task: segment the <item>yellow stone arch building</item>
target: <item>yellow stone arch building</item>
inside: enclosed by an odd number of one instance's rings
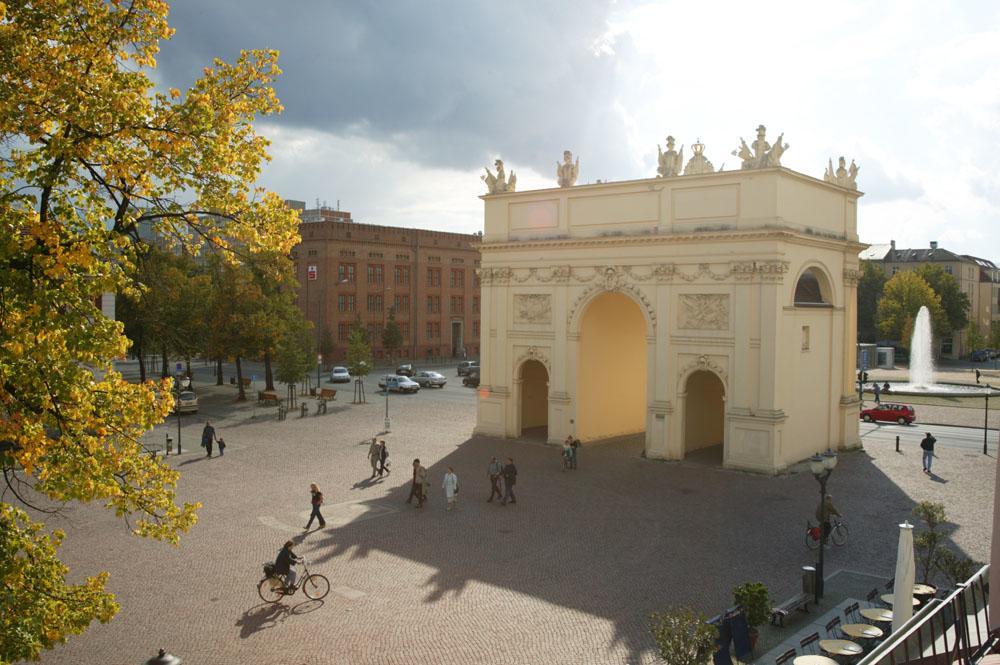
[[[481,382],[476,433],[503,437],[538,436],[553,444],[572,434],[587,443],[617,437],[644,435],[647,457],[679,460],[697,450],[716,450],[723,466],[774,473],[821,450],[858,446],[858,403],[855,391],[856,289],[858,278],[857,191],[778,167],[486,195],[481,275]]]

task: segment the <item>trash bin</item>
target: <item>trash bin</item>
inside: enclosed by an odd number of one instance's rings
[[[816,575],[816,570],[814,566],[802,566],[802,591],[804,594],[811,595],[815,593]]]

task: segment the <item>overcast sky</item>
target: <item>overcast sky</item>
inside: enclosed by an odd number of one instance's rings
[[[860,164],[859,188],[866,192],[858,212],[861,240],[922,248],[935,239],[945,248],[1000,261],[1000,3],[994,2],[750,2],[600,2],[585,0],[470,2],[174,0],[169,19],[177,34],[162,47],[156,78],[161,85],[185,86],[216,56],[232,62],[241,48],[277,48],[284,73],[276,87],[286,112],[258,125],[274,145],[260,183],[285,197],[340,206],[362,222],[472,232],[482,229],[482,168],[499,155],[518,176],[518,190],[555,186],[554,165],[566,148],[581,156],[580,183],[655,176],[657,147],[669,133],[686,149],[700,137],[716,167],[739,168],[730,151],[765,123],[770,141],[782,131],[790,146],[782,165],[821,178],[828,158],[843,155]]]

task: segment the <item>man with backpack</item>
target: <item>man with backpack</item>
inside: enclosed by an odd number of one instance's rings
[[[929,431],[921,441],[920,445],[923,451],[923,471],[926,475],[931,473],[931,466],[934,456],[934,445],[936,442],[935,436],[934,438]]]

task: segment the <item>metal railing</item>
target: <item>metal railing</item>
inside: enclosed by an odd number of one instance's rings
[[[857,665],[901,665],[905,663],[974,665],[986,652],[991,643],[989,628],[989,565],[982,568],[967,581],[959,585],[945,597],[932,599],[901,628],[871,650]]]

